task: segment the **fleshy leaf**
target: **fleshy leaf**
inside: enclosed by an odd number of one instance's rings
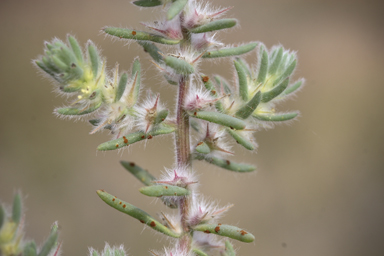
[[[84,61],[83,58],[83,54],[80,46],[76,39],[72,36],[68,36],[68,41],[70,44],[72,50],[78,61],[78,62],[82,63]]]
[[[140,188],[140,192],[145,195],[152,197],[172,196],[185,196],[190,194],[190,191],[184,188],[178,186],[166,185],[151,185],[153,186],[148,186]]]
[[[237,227],[229,225],[211,224],[204,224],[193,227],[192,229],[196,231],[201,231],[206,233],[210,233],[235,239],[244,242],[249,243],[253,242],[255,238],[252,234],[245,231]]]
[[[126,170],[127,170],[145,185],[149,186],[153,185],[152,181],[156,179],[156,178],[147,171],[140,167],[135,164],[136,163],[130,162],[122,161],[120,162],[123,166]],[[165,198],[161,198],[164,204],[173,209],[177,208],[177,205],[168,198],[164,197]]]
[[[155,177],[149,173],[149,172],[138,166],[135,163],[131,162],[124,161],[120,161],[121,165],[139,180],[139,181],[148,186],[153,185],[152,181],[155,180]]]
[[[205,111],[199,111],[192,113],[188,113],[192,116],[196,118],[208,121],[214,123],[229,127],[237,130],[241,130],[245,128],[246,124],[245,122],[237,118],[221,113],[217,112]]]
[[[258,119],[262,121],[287,121],[292,119],[296,117],[299,114],[296,112],[291,112],[289,113],[262,113],[254,113],[253,116]]]
[[[275,86],[281,82],[283,80],[287,78],[291,75],[292,75],[293,72],[296,66],[296,60],[293,60],[289,65],[284,72],[279,78],[274,81],[273,86]]]
[[[161,50],[153,43],[152,42],[138,41],[138,44],[142,46],[143,47],[145,52],[146,52],[153,58],[155,62],[159,63],[163,62],[163,56],[159,53],[161,53]]]
[[[221,19],[212,21],[211,22],[197,27],[190,30],[191,33],[202,33],[214,31],[218,30],[225,29],[233,27],[237,24],[237,20],[235,19]]]
[[[54,223],[52,227],[51,232],[48,238],[41,249],[41,250],[38,255],[39,256],[48,256],[51,251],[55,248],[57,244],[58,234],[58,228],[57,223]]]
[[[138,31],[129,29],[113,27],[107,27],[102,30],[107,34],[121,38],[127,39],[131,39],[141,41],[151,41],[157,43],[169,45],[173,45],[177,44],[181,41],[179,40],[169,39],[164,37],[149,33],[142,31]]]
[[[210,90],[210,95],[215,98],[219,97],[218,96],[218,94],[214,85],[209,77],[202,74],[201,77],[204,84],[204,85],[209,92]],[[220,112],[223,112],[224,110],[221,102],[219,101],[218,100],[215,104],[216,109]]]
[[[276,73],[282,60],[283,54],[283,47],[279,47],[279,49],[275,51],[277,51],[276,55],[273,60],[269,68],[269,74],[273,75],[274,74]]]
[[[0,231],[2,227],[5,219],[6,218],[4,209],[2,205],[0,203]]]
[[[192,250],[195,255],[198,256],[208,256],[208,254],[207,254],[201,250],[196,248],[193,248]]]
[[[239,89],[239,94],[243,101],[248,101],[248,85],[246,71],[243,67],[239,62],[235,60],[234,63],[238,75]]]
[[[20,222],[22,215],[22,206],[21,197],[19,193],[17,193],[14,197],[12,213],[12,218],[13,222],[18,223]]]
[[[116,93],[115,102],[119,101],[121,98],[125,90],[127,84],[128,78],[128,74],[124,72],[120,78],[118,86]]]
[[[172,231],[166,227],[156,220],[146,212],[140,209],[135,206],[121,200],[108,193],[103,190],[98,190],[97,193],[100,198],[106,203],[112,207],[130,216],[139,220],[140,222],[145,224],[155,230],[171,237],[177,238],[181,235]]]
[[[212,156],[196,156],[196,159],[200,160],[204,160],[211,164],[215,165],[228,170],[236,172],[251,172],[256,170],[256,167],[252,165],[240,163],[238,163],[228,160]]]
[[[262,93],[261,102],[265,103],[270,101],[281,94],[287,87],[289,83],[289,78],[286,78],[286,79],[272,89],[266,92],[264,92]]]
[[[242,107],[235,113],[235,116],[241,119],[246,119],[252,114],[259,104],[261,100],[261,93],[260,91],[256,93],[253,98]]]
[[[172,56],[166,56],[164,59],[166,65],[172,68],[179,74],[185,74],[185,75],[194,73],[194,67],[189,63],[183,59],[174,57]]]
[[[204,142],[199,142],[195,148],[195,150],[199,153],[205,154],[209,154],[211,151],[208,145]]]
[[[83,115],[91,113],[97,110],[102,104],[102,102],[99,102],[93,106],[89,106],[89,107],[84,109],[72,108],[59,108],[55,109],[55,112],[62,115]]]
[[[91,64],[92,70],[93,73],[95,77],[97,76],[99,68],[100,58],[98,53],[95,47],[92,43],[89,43],[88,48],[88,52]]]
[[[237,132],[233,130],[229,129],[227,129],[227,131],[237,142],[238,143],[244,147],[249,150],[254,150],[255,148],[254,144],[247,139],[245,138]]]
[[[100,151],[114,150],[117,149],[133,144],[133,143],[141,141],[145,139],[150,139],[155,136],[167,134],[171,133],[175,131],[175,128],[167,125],[160,124],[152,130],[146,134],[142,131],[139,131],[132,133],[126,135],[121,138],[113,140],[100,144],[97,149]]]
[[[152,7],[159,6],[163,4],[163,2],[159,0],[136,0],[138,1],[133,1],[132,3],[137,6],[144,7]]]
[[[169,111],[166,109],[159,111],[157,114],[154,124],[157,125],[164,121],[167,118]]]
[[[285,96],[295,92],[301,88],[304,83],[304,79],[299,79],[299,80],[295,82],[291,85],[288,86],[283,92],[280,96]]]
[[[36,245],[34,241],[27,243],[24,247],[23,252],[23,256],[37,256],[37,252]]]
[[[234,47],[225,48],[213,51],[209,51],[205,53],[202,57],[205,58],[219,58],[223,57],[236,56],[240,55],[245,54],[253,50],[258,44],[257,42],[250,42],[252,43],[245,44],[240,46]]]
[[[167,12],[167,19],[170,20],[171,20],[179,14],[184,8],[188,1],[189,0],[174,0],[170,7],[169,8]]]
[[[236,256],[236,254],[232,244],[227,240],[225,242],[225,250],[222,256]]]
[[[262,46],[260,47],[259,60],[258,73],[257,82],[258,84],[262,84],[265,82],[268,71],[268,67],[269,63],[268,54],[266,50],[265,51],[264,46]]]

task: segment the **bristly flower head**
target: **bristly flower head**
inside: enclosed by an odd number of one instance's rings
[[[185,110],[192,112],[194,111],[198,111],[211,108],[212,106],[217,100],[210,95],[210,92],[205,89],[199,88],[195,86],[196,87],[191,87],[189,92],[185,101],[185,107],[184,105]]]
[[[173,248],[164,248],[164,252],[159,252],[149,251],[151,252],[153,256],[194,256],[195,254],[185,248],[182,248],[179,244],[177,242]]]
[[[192,201],[193,203],[189,213],[188,220],[188,224],[191,226],[195,226],[200,224],[211,223],[217,223],[220,217],[230,209],[234,205],[228,205],[223,207],[219,207],[217,203],[206,199],[196,194],[193,194],[194,197]]]
[[[205,1],[190,0],[187,5],[185,13],[184,24],[185,27],[190,29],[210,22],[215,19],[219,18],[220,17],[232,8],[233,7],[214,9],[210,6],[210,4]]]
[[[185,188],[191,188],[191,184],[192,185],[197,183],[197,179],[194,172],[189,168],[185,167],[185,168],[170,169],[166,169],[158,180],[152,181],[155,183],[162,184],[166,184],[175,186],[179,186]]]
[[[167,115],[168,113],[160,102],[160,94],[155,95],[149,91],[147,93],[147,98],[142,103],[135,107],[136,115],[136,120],[138,128],[146,133],[151,130],[157,124],[164,121],[165,117],[160,114],[165,111]]]
[[[183,37],[180,24],[180,19],[176,19],[160,21],[156,21],[152,24],[147,23],[143,23],[141,24],[152,30],[157,34],[167,37],[171,39],[181,40]]]
[[[129,255],[125,252],[124,245],[120,245],[119,247],[115,246],[111,247],[107,242],[106,244],[103,251],[100,253],[93,248],[90,248],[89,251],[89,256],[127,256]]]

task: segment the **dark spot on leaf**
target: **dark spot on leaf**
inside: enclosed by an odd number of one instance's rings
[[[130,165],[131,167],[135,167],[135,163],[133,162],[131,162]]]
[[[208,230],[205,230],[204,233],[208,233],[206,234],[212,233]]]
[[[244,235],[248,234],[246,231],[242,230],[240,231],[241,235]]]
[[[153,220],[150,224],[151,227],[155,227],[156,225],[156,224]]]
[[[215,227],[215,231],[217,234],[220,230],[220,227],[218,226]]]

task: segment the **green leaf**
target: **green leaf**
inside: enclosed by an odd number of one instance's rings
[[[195,248],[192,249],[193,253],[197,256],[207,256],[209,255],[199,249]]]
[[[211,151],[208,145],[204,142],[199,142],[195,148],[195,150],[199,153],[205,154],[209,154]]]
[[[172,4],[170,6],[167,12],[167,19],[170,20],[171,20],[179,14],[184,8],[188,1],[189,0],[174,0]]]
[[[258,73],[257,82],[258,84],[262,84],[265,82],[268,71],[268,65],[269,61],[268,57],[268,53],[265,50],[263,45],[261,48],[260,46],[259,62]]]
[[[58,236],[58,228],[57,223],[53,223],[55,224],[52,226],[51,232],[48,238],[41,249],[40,254],[39,252],[38,256],[48,256],[51,251],[56,247]]]
[[[256,167],[252,165],[246,164],[238,163],[228,160],[215,157],[211,156],[197,156],[196,159],[200,160],[204,160],[211,164],[215,165],[228,170],[236,172],[251,172],[256,170]]]
[[[78,62],[83,63],[83,54],[80,46],[77,40],[72,36],[68,35],[68,41],[74,54],[75,55]]]
[[[28,242],[24,247],[23,252],[23,256],[37,256],[37,252],[36,245],[34,241],[30,241],[32,242]]]
[[[164,37],[149,33],[142,31],[138,31],[129,29],[112,27],[107,27],[102,30],[107,34],[121,38],[127,39],[131,39],[141,41],[150,41],[162,44],[171,45],[179,44],[180,40],[168,39]]]
[[[94,47],[93,43],[89,41],[88,46],[88,51],[90,62],[92,69],[92,71],[95,78],[98,74],[99,68],[100,58],[95,46]]]
[[[244,147],[249,150],[254,150],[255,148],[254,144],[246,138],[245,139],[242,135],[235,131],[230,129],[226,129],[227,131],[237,142],[238,143]]]
[[[248,65],[247,64],[244,60],[245,59],[239,58],[241,57],[236,57],[236,61],[238,61],[238,62],[243,68],[246,72],[247,77],[252,78],[251,70],[250,70]]]
[[[281,63],[283,55],[283,47],[279,47],[279,49],[278,49],[275,57],[269,68],[269,74],[273,75],[274,74],[276,73]]]
[[[135,206],[121,200],[108,193],[103,190],[98,190],[97,193],[100,198],[106,203],[112,207],[132,217],[138,219],[142,223],[146,224],[151,228],[168,236],[176,238],[180,237],[180,235],[169,229],[156,220],[146,212],[140,209]]]
[[[262,93],[261,102],[265,103],[270,101],[281,94],[287,87],[289,83],[289,78],[286,78],[286,79],[277,86],[276,86],[272,89],[266,92],[264,92]]]
[[[4,209],[2,205],[0,203],[0,231],[2,227],[5,219],[6,217]]]
[[[57,108],[56,107],[55,112],[62,115],[83,115],[91,113],[97,110],[102,104],[102,102],[99,102],[98,104],[92,105],[85,109],[71,108]]]
[[[296,117],[299,114],[296,112],[291,112],[289,113],[275,113],[271,114],[263,113],[264,114],[258,113],[254,113],[253,116],[258,119],[262,121],[287,121],[292,119]]]
[[[136,76],[136,72],[137,74],[137,75],[134,91],[134,98],[136,103],[139,96],[140,89],[141,83],[141,65],[139,59],[136,58],[133,63],[132,70],[132,77],[131,75],[132,80],[134,80]]]
[[[258,44],[258,42],[250,42],[252,43],[245,44],[237,47],[233,47],[225,48],[213,51],[209,51],[205,53],[202,57],[205,58],[219,58],[223,57],[236,56],[240,55],[245,54],[253,50]]]
[[[304,83],[304,79],[299,79],[299,80],[288,86],[283,92],[283,93],[280,94],[281,97],[286,96],[295,92],[301,88]]]
[[[167,134],[175,132],[175,128],[167,125],[160,124],[152,130],[146,134],[142,131],[138,131],[133,133],[131,133],[118,139],[113,140],[103,143],[98,146],[97,150],[102,151],[113,150],[121,148],[132,144],[146,139],[150,139],[155,136]]]
[[[142,46],[143,47],[145,52],[146,52],[152,57],[155,62],[159,63],[163,62],[163,56],[159,53],[161,53],[161,51],[154,43],[150,42],[142,41],[138,41],[138,44]]]
[[[199,112],[189,113],[189,114],[194,117],[200,119],[232,128],[237,130],[241,130],[245,128],[246,124],[245,122],[237,118],[221,113],[217,112],[205,111],[197,111]]]
[[[201,224],[203,225],[199,225],[192,228],[195,231],[201,231],[206,233],[210,233],[235,239],[239,241],[250,243],[254,241],[255,237],[251,234],[237,227],[229,225],[211,224]]]
[[[197,27],[190,30],[191,33],[202,33],[214,31],[218,30],[225,29],[233,27],[237,24],[237,20],[235,19],[218,19],[220,20],[215,20],[211,22]]]
[[[52,56],[51,58],[54,64],[59,70],[64,71],[68,71],[69,67],[66,63],[64,63],[61,59],[56,56]]]
[[[206,89],[210,91],[210,95],[215,98],[218,98],[218,94],[216,89],[214,85],[209,77],[202,74],[201,73],[202,80],[206,88]],[[219,101],[218,100],[215,104],[216,109],[220,112],[223,112],[224,110],[222,103]]]
[[[225,251],[223,255],[224,256],[236,256],[236,254],[232,244],[227,240],[225,242]]]
[[[157,125],[164,121],[167,117],[169,112],[167,109],[163,109],[165,110],[162,110],[158,112],[157,113],[157,114],[154,124]]]
[[[225,78],[222,77],[218,75],[214,76],[214,78],[216,82],[219,86],[223,86],[224,90],[225,93],[227,94],[231,94],[232,92],[233,91],[229,88],[231,88]]]
[[[154,184],[151,182],[156,179],[156,178],[149,173],[149,172],[138,166],[135,163],[131,162],[122,161],[119,163],[121,163],[126,170],[127,170],[145,185],[149,186]],[[177,208],[177,205],[168,198],[164,197],[165,198],[161,198],[164,204],[173,209]]]
[[[293,60],[289,65],[281,76],[273,82],[273,86],[276,86],[278,84],[283,80],[287,78],[291,75],[292,75],[293,72],[296,66],[296,60]]]
[[[144,7],[152,7],[159,6],[163,4],[163,2],[159,0],[136,0],[138,1],[133,1],[132,3],[137,6]]]
[[[164,59],[166,65],[174,69],[178,74],[182,74],[186,75],[194,73],[194,67],[189,63],[183,59],[174,57],[172,56],[166,56]]]
[[[155,180],[155,177],[153,176],[147,171],[136,165],[135,163],[131,162],[124,161],[120,161],[121,165],[139,180],[139,181],[148,186],[153,185],[152,181]]]
[[[239,94],[243,101],[248,101],[248,84],[246,72],[243,67],[239,62],[235,60],[234,63],[237,73],[238,77],[239,87]]]
[[[124,72],[120,78],[117,90],[116,92],[115,101],[116,102],[120,100],[126,88],[126,87],[128,80],[128,74]]]
[[[164,185],[150,185],[152,186],[143,187],[139,190],[141,193],[147,196],[153,197],[172,196],[185,196],[190,194],[189,190],[178,186]]]
[[[235,113],[235,116],[238,118],[243,119],[243,120],[248,118],[255,110],[259,104],[261,100],[261,93],[259,90],[249,102],[248,102]]]
[[[12,218],[13,222],[18,223],[20,222],[22,215],[22,206],[21,197],[19,193],[16,193],[14,197],[12,213]]]
[[[56,77],[54,72],[46,66],[45,65],[42,61],[36,60],[35,59],[35,64],[41,69],[48,74],[57,81],[60,82],[58,78],[59,77]]]

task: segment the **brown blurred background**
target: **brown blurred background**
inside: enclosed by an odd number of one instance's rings
[[[255,135],[260,146],[256,155],[236,147],[238,160],[258,164],[258,173],[241,175],[232,173],[200,163],[195,165],[201,175],[201,192],[224,204],[235,203],[235,207],[224,217],[223,222],[243,227],[255,234],[256,240],[253,244],[235,244],[240,255],[292,255],[331,256],[384,255],[384,137],[383,133],[384,53],[383,4],[379,1],[262,0],[256,1],[213,0],[214,5],[235,6],[228,15],[240,19],[241,28],[218,34],[220,39],[228,44],[256,40],[264,42],[268,47],[281,43],[287,48],[298,51],[299,61],[296,78],[305,77],[308,81],[296,99],[279,106],[280,110],[300,110],[302,114],[299,120],[287,126],[278,126],[273,130],[259,132]],[[35,239],[40,245],[49,232],[50,225],[57,219],[61,227],[64,255],[86,255],[89,246],[102,249],[105,241],[114,244],[124,243],[131,255],[149,255],[148,249],[159,249],[168,242],[161,236],[143,228],[139,222],[107,206],[97,196],[94,190],[102,188],[154,214],[166,210],[161,204],[141,195],[137,190],[142,186],[119,165],[119,160],[132,160],[158,175],[164,166],[170,167],[173,162],[173,144],[165,137],[150,141],[145,148],[143,144],[134,146],[120,154],[113,152],[96,152],[97,145],[109,139],[107,134],[89,135],[90,126],[84,123],[61,120],[52,115],[53,108],[64,104],[64,100],[52,93],[53,86],[38,74],[31,64],[32,59],[43,53],[43,42],[54,37],[64,39],[67,33],[74,33],[83,45],[89,38],[102,48],[110,68],[118,61],[122,69],[128,70],[134,57],[139,54],[146,69],[144,85],[169,97],[175,90],[158,82],[155,70],[137,45],[113,42],[99,33],[101,27],[107,25],[141,28],[140,21],[154,20],[152,10],[138,10],[126,0],[0,0],[0,80],[2,89],[0,95],[0,201],[10,204],[15,190],[21,190],[25,198],[26,212],[26,237]],[[230,80],[232,68],[228,61],[217,64],[209,63],[203,66],[205,74],[220,73]],[[254,63],[257,54],[253,53],[246,58]]]

